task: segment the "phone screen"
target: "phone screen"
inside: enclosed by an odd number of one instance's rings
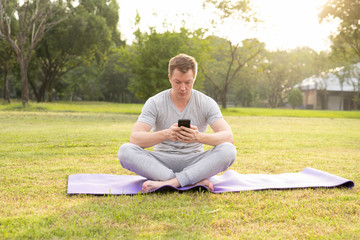
[[[184,126],[190,128],[190,119],[180,119],[179,118],[178,123],[179,128],[180,126]]]

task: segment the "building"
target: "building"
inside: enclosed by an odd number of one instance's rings
[[[293,87],[298,88],[302,91],[303,97],[303,102],[304,108],[309,109],[345,110],[353,110],[360,109],[360,105],[358,101],[356,101],[360,96],[360,91],[359,87],[360,83],[360,63],[348,66],[334,69],[326,73],[322,73],[321,76],[312,76],[303,80],[301,83]]]

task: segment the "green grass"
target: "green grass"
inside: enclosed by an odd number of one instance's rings
[[[282,110],[285,117],[276,116],[280,110],[258,110],[267,116],[240,116],[224,113],[226,119],[233,128],[238,154],[235,162],[231,169],[245,174],[250,173],[275,174],[300,171],[307,167],[312,167],[355,181],[354,189],[304,189],[277,191],[270,190],[220,194],[194,192],[178,193],[174,192],[131,196],[67,196],[67,179],[70,174],[84,173],[133,174],[121,168],[117,158],[117,152],[120,145],[128,141],[132,127],[136,120],[140,105],[107,104],[103,103],[57,103],[42,105],[43,109],[39,109],[37,104],[31,104],[31,109],[11,109],[16,104],[0,105],[0,224],[0,239],[46,239],[51,238],[80,239],[185,239],[360,239],[360,193],[358,185],[360,181],[360,118],[346,116],[336,118],[332,115],[315,117],[293,117],[288,115],[291,110]],[[240,113],[244,109],[234,109]]]
[[[318,110],[312,110],[290,109],[282,109],[260,108],[228,108],[222,111],[224,115],[229,116],[265,116],[288,117],[306,117],[327,118],[360,118],[360,111],[340,111]]]
[[[10,105],[0,101],[0,111],[15,111],[60,112],[84,112],[107,113],[117,113],[136,114],[140,114],[143,104],[124,104],[104,102],[66,102],[44,103],[31,102],[25,109],[20,102],[16,101]],[[329,118],[360,118],[360,111],[335,111],[313,110],[285,109],[255,108],[229,108],[221,110],[225,116],[264,116],[287,117],[306,117]]]
[[[94,112],[98,113],[102,112],[107,113],[119,113],[136,114],[140,114],[143,104],[123,104],[104,102],[85,102],[87,101],[79,102],[64,102],[44,103],[30,102],[29,105],[24,108],[20,102],[15,101],[15,103],[9,104],[4,103],[0,104],[0,110],[7,111],[32,111],[55,112]]]

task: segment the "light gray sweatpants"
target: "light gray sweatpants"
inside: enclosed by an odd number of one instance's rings
[[[134,144],[128,143],[124,143],[119,150],[118,155],[121,166],[128,170],[133,172],[150,180],[163,181],[171,179],[176,177],[182,187],[189,185],[191,185],[215,175],[220,172],[224,171],[234,163],[237,151],[233,144],[229,143],[223,143],[205,152],[185,154],[177,153],[171,153],[158,151],[156,152],[146,150]]]

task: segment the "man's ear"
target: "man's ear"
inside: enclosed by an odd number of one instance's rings
[[[169,76],[169,81],[171,81],[171,78],[169,73],[168,78]]]

